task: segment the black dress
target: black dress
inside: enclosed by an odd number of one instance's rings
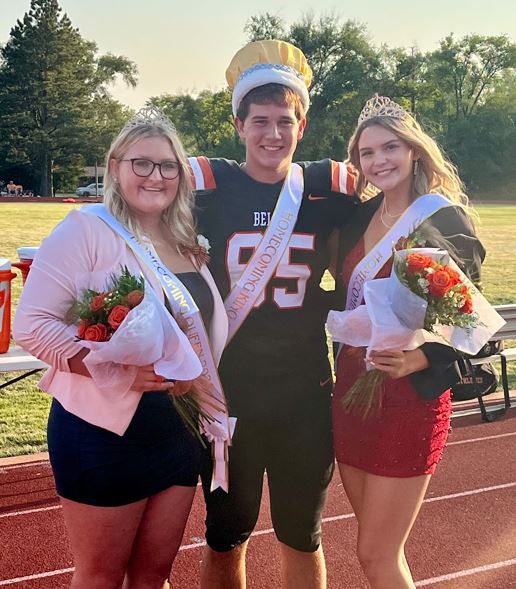
[[[48,448],[58,494],[62,497],[81,503],[98,506],[121,506],[149,497],[174,485],[195,486],[198,479],[202,447],[194,436],[186,429],[167,392],[146,392],[142,397],[135,413],[125,433],[121,436],[87,422],[65,410],[57,400],[53,398],[48,424]],[[192,295],[200,309],[205,325],[209,325],[213,312],[213,300],[211,292],[201,275],[195,272],[186,272],[178,275]]]

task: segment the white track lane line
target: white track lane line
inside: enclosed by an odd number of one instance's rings
[[[510,560],[502,561],[479,567],[458,571],[437,577],[420,580],[415,582],[416,587],[422,587],[460,578],[498,569],[516,565],[516,558]],[[53,571],[6,580],[0,582],[0,586],[4,586],[17,583],[54,576],[62,574],[66,574],[74,571],[74,567],[70,568]]]
[[[448,574],[415,582],[416,587],[421,587],[439,583],[484,572],[498,569],[516,565],[516,559],[512,559],[510,560],[502,561],[478,567],[471,569],[463,570]]]
[[[508,437],[516,436],[516,432],[509,432],[511,433],[498,434],[500,435],[487,436],[476,438],[454,441],[447,443],[447,447],[455,445],[465,444],[478,442],[486,440],[490,440]]]
[[[415,586],[423,586],[443,581],[473,574],[516,564],[516,559],[515,559],[462,571],[460,571],[440,577],[418,581]],[[425,499],[424,503],[447,500],[471,495],[514,487],[516,487],[516,482],[477,489],[470,491]],[[73,572],[74,568],[67,568],[33,575],[0,581],[0,586],[15,584],[26,581],[69,573]],[[341,515],[323,518],[322,523],[330,523],[347,519],[351,519],[355,517],[353,513],[350,513]],[[206,545],[205,540],[200,542],[181,546],[178,551],[183,551],[201,548]],[[252,536],[260,536],[272,534],[274,530],[271,528],[253,532]]]
[[[470,495],[476,495],[479,493],[485,493],[489,491],[496,491],[516,486],[516,482],[512,483],[505,483],[501,485],[495,485],[491,487],[482,487],[478,489],[473,489],[469,491],[463,491],[459,493],[452,493],[448,495],[442,495],[438,497],[429,497],[422,502],[424,503],[430,503],[434,501],[442,501],[448,499],[454,499],[457,497],[466,497]],[[51,511],[55,509],[61,509],[61,505],[52,505],[48,507],[40,507],[33,509],[27,509],[19,511],[10,511],[6,513],[0,513],[0,519],[8,517],[14,517],[34,513],[38,513],[41,511]],[[343,518],[348,517],[348,515],[340,515],[335,518]],[[334,519],[330,519],[325,521],[334,521]]]
[[[429,503],[437,501],[441,501],[451,499],[462,497],[469,496],[492,491],[496,491],[514,487],[516,487],[516,482],[512,482],[510,483],[502,484],[493,486],[476,489],[471,490],[457,493],[434,497],[430,497],[425,499],[422,503]]]
[[[447,447],[461,444],[472,443],[508,437],[516,436],[516,432],[511,432],[490,436],[486,436],[475,438],[456,441],[448,442]],[[23,464],[0,467],[0,472],[23,468],[28,468],[38,466],[49,466],[49,461],[41,461],[43,462],[25,463]]]
[[[0,586],[12,584],[16,584],[21,582],[44,578],[73,572],[75,570],[73,566],[72,568],[63,569],[36,574],[17,578],[0,581]]]
[[[61,504],[55,505],[42,508],[37,508],[18,511],[14,512],[0,513],[0,519],[2,518],[18,516],[41,512],[54,510],[61,509]]]

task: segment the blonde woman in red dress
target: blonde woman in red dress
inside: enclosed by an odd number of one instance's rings
[[[381,397],[381,407],[371,416],[365,417],[345,409],[343,402],[354,383],[365,370],[365,348],[342,347],[336,362],[337,379],[333,401],[333,421],[335,448],[341,478],[358,522],[357,556],[372,589],[402,589],[415,587],[404,550],[405,544],[422,504],[428,484],[445,447],[449,431],[451,410],[451,386],[458,381],[457,354],[451,347],[430,343],[412,351],[394,350],[376,350],[370,355],[373,366],[385,374]],[[358,194],[377,193],[372,198],[364,199],[352,230],[348,230],[341,240],[337,279],[346,289],[364,257],[372,250],[376,252],[380,241],[397,232],[393,228],[417,199],[430,193],[444,196],[445,205],[427,216],[420,229],[427,236],[426,245],[445,247],[473,282],[478,282],[481,262],[486,252],[476,237],[466,196],[454,167],[445,160],[438,147],[409,113],[388,98],[376,96],[365,105],[348,149],[349,160],[358,170]],[[378,264],[377,273],[367,271],[374,279],[389,276],[392,263],[390,256],[394,239],[384,260]],[[358,296],[357,305],[362,302],[354,280],[346,299]]]

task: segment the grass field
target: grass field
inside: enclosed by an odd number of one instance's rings
[[[45,430],[50,398],[37,390],[37,383],[40,377],[35,375],[0,391],[0,457],[43,451],[46,449]],[[514,245],[516,241],[516,206],[502,205],[478,206],[481,222],[477,230],[488,252],[483,268],[484,293],[493,304],[516,302],[516,262]],[[22,246],[36,246],[71,209],[81,205],[55,203],[0,203],[0,258],[17,259],[16,248]],[[22,287],[21,278],[13,280],[13,313]],[[512,389],[516,388],[516,368],[513,362],[511,378]],[[0,383],[8,379],[0,374]]]

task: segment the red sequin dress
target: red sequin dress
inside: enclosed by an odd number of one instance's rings
[[[451,409],[451,396],[448,390],[438,398],[430,401],[422,399],[414,389],[408,377],[385,380],[381,408],[377,415],[365,419],[345,412],[342,406],[343,397],[364,369],[365,348],[355,348],[344,346],[339,355],[336,368],[337,378],[333,398],[333,429],[337,461],[379,476],[408,477],[433,473],[445,447],[450,427]],[[354,268],[364,255],[364,240],[360,239],[344,260],[342,279],[348,283]],[[387,262],[376,278],[384,278],[390,274],[391,262]]]

